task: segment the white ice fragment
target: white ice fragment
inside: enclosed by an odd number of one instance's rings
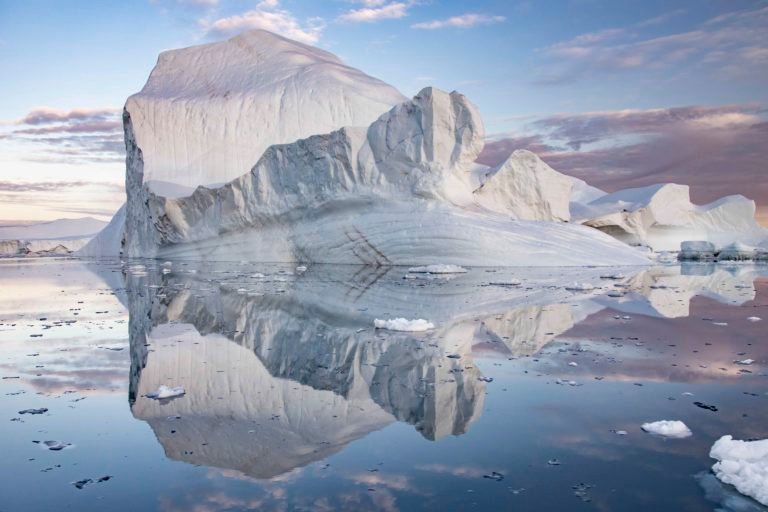
[[[418,319],[410,320],[403,318],[396,318],[392,319],[374,319],[374,325],[376,328],[396,331],[415,332],[421,332],[434,329],[434,325],[430,322],[424,319]]]
[[[578,363],[572,361],[568,363],[569,366],[576,367],[578,366]]]
[[[677,420],[661,420],[659,421],[645,423],[641,426],[642,430],[646,432],[670,438],[680,439],[689,437],[693,434],[684,422]]]
[[[761,318],[756,316],[751,316],[746,318],[748,319],[747,320],[751,322],[756,322],[761,320]]]
[[[764,505],[768,505],[768,439],[749,441],[733,440],[732,435],[725,435],[715,442],[710,451],[710,457],[719,460],[713,465],[712,470],[720,481],[734,486],[739,492],[752,498]]]
[[[308,267],[305,265],[300,265],[296,267],[296,272],[302,273],[307,271]]]
[[[429,265],[409,268],[407,272],[414,273],[420,273],[443,274],[466,273],[468,270],[457,265],[447,264],[433,264]]]
[[[754,359],[748,358],[747,359],[735,361],[737,364],[744,365],[750,365],[754,363],[756,361],[752,360]]]
[[[565,286],[565,289],[571,291],[591,291],[595,289],[595,288],[592,284],[588,283],[574,282]]]
[[[147,393],[146,397],[154,399],[166,399],[181,396],[185,394],[185,390],[184,387],[169,387],[164,385],[160,385],[156,392]]]

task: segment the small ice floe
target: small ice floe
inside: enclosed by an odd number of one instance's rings
[[[25,414],[38,415],[46,413],[49,410],[46,408],[39,408],[35,409],[27,409],[20,411],[19,410],[19,414]]]
[[[419,319],[409,320],[405,318],[396,318],[392,319],[374,319],[374,326],[379,329],[384,329],[396,331],[413,332],[421,332],[429,330],[435,327],[432,323],[424,319]]]
[[[159,400],[172,398],[181,396],[185,394],[185,390],[184,387],[169,387],[164,385],[160,385],[156,391],[152,392],[146,394],[147,398],[155,399]]]
[[[556,384],[561,385],[578,386],[578,382],[571,380],[560,379],[558,378],[555,382]]]
[[[617,435],[621,436],[625,436],[627,435],[627,431],[623,430],[616,430],[612,429],[611,432]]]
[[[713,321],[712,324],[718,326],[728,326],[728,324],[727,322]]]
[[[761,318],[756,316],[749,316],[751,317],[747,317],[747,320],[751,322],[757,322],[761,320]]]
[[[497,481],[501,481],[505,478],[503,474],[496,471],[492,471],[491,473],[482,475],[484,476],[482,477],[486,479],[491,479]]]
[[[581,291],[583,292],[595,290],[595,286],[589,283],[583,282],[574,282],[565,286],[565,290],[572,291]]]
[[[755,362],[753,359],[749,358],[742,360],[737,360],[734,362],[740,365],[751,365]]]
[[[466,273],[468,270],[457,265],[447,264],[433,264],[425,266],[413,267],[408,269],[408,273],[418,273],[441,274],[447,274]]]
[[[60,451],[74,446],[70,443],[52,440],[48,440],[46,441],[33,441],[33,443],[38,444],[45,449],[52,451]]]
[[[717,478],[724,483],[732,485],[741,493],[754,499],[764,505],[768,505],[768,439],[749,441],[734,440],[731,435],[725,435],[715,442],[710,451],[710,457],[719,461],[713,465],[712,470]]]
[[[305,265],[300,265],[295,268],[297,273],[302,273],[307,271],[308,267]]]
[[[521,280],[512,278],[506,281],[497,281],[491,282],[490,281],[489,286],[500,286],[502,287],[507,286],[514,287],[519,286],[523,283],[522,282]]]
[[[613,280],[618,280],[625,279],[625,275],[621,273],[607,273],[609,274],[605,274],[598,276],[602,279]]]
[[[641,426],[643,431],[665,437],[679,439],[690,437],[693,434],[684,422],[677,420],[662,420],[653,422],[645,423]]]
[[[72,483],[76,488],[81,490],[87,485],[109,481],[113,477],[110,475],[106,475],[99,478],[94,482],[94,480],[90,478],[83,479]]]
[[[578,363],[573,361],[572,361],[568,363],[569,366],[576,367],[578,366]]]

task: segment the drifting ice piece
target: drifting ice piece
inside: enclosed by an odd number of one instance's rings
[[[681,244],[681,251],[678,258],[682,261],[713,261],[715,257],[715,247],[713,243],[706,241],[683,241]]]

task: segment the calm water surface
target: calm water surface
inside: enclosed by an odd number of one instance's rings
[[[465,275],[430,279],[407,275],[406,269],[314,266],[303,272],[275,265],[89,262],[49,259],[0,261],[0,511],[440,510],[703,510],[764,511],[710,475],[709,447],[724,433],[740,439],[768,437],[768,268],[750,266],[672,266],[643,269],[472,269]],[[642,432],[641,423],[664,419],[684,420],[694,434],[686,439],[664,439]],[[436,328],[419,334],[373,329],[373,320],[398,317],[428,319]],[[185,387],[185,396],[159,401],[146,397],[161,385]],[[572,282],[593,283],[594,292],[567,291]],[[49,450],[43,441],[70,443],[64,450]],[[20,410],[47,408],[42,414],[20,414]],[[695,406],[696,401],[717,407],[717,412]],[[737,365],[736,360],[755,359],[752,365]]]

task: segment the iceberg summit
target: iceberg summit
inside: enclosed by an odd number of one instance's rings
[[[418,266],[438,263],[474,266],[538,266],[641,265],[650,263],[649,250],[680,250],[680,243],[694,238],[721,246],[741,242],[757,245],[768,239],[768,232],[754,222],[754,203],[744,198],[728,198],[725,202],[702,208],[692,206],[685,188],[670,184],[643,191],[609,195],[554,170],[530,151],[516,151],[498,167],[490,168],[475,163],[484,145],[485,133],[478,109],[462,94],[426,87],[409,101],[394,88],[347,65],[327,52],[256,29],[225,41],[162,53],[143,90],[127,100],[124,111],[127,202],[115,218],[80,254],[201,260]]]

